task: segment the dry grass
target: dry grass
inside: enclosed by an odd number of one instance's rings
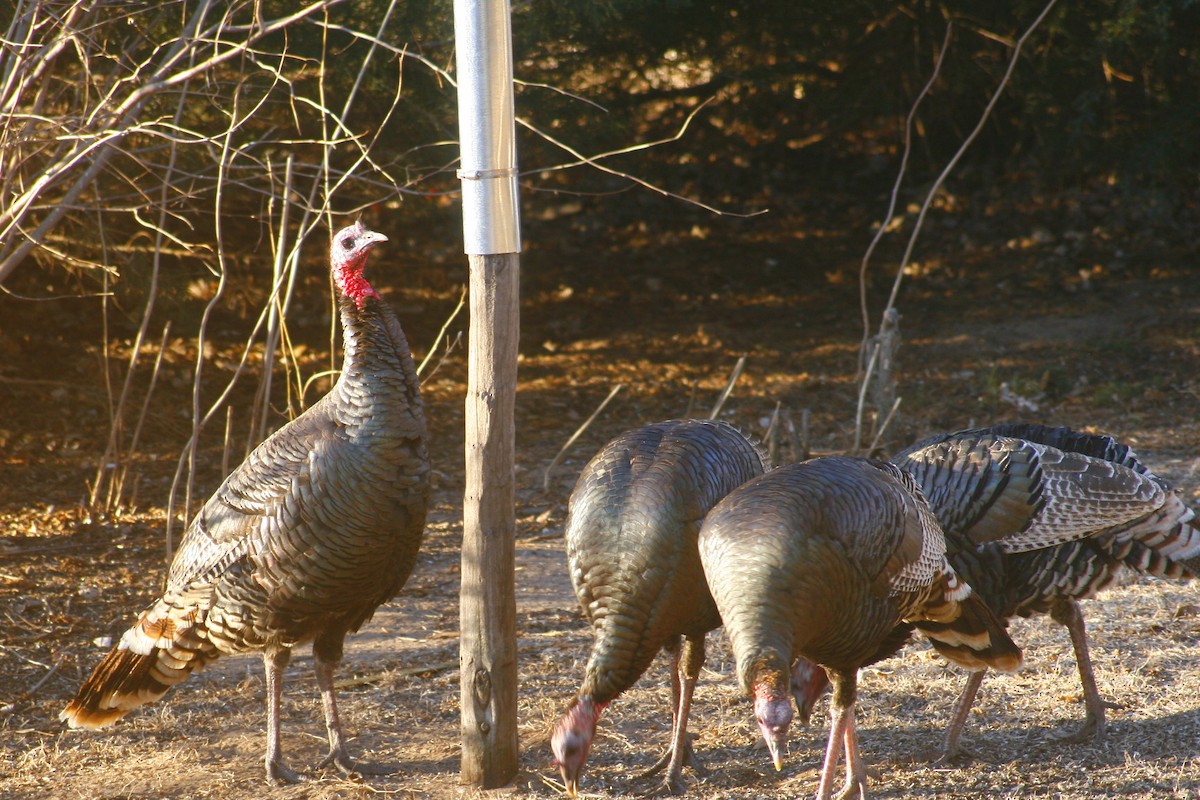
[[[308,652],[298,653],[288,672],[283,710],[285,754],[314,780],[297,787],[267,787],[262,776],[264,681],[256,658],[229,659],[102,733],[64,731],[56,715],[101,653],[91,640],[117,632],[149,597],[162,572],[162,509],[148,508],[113,521],[85,520],[72,503],[94,467],[88,441],[103,441],[103,409],[87,391],[88,361],[44,332],[34,310],[9,302],[4,311],[26,338],[4,341],[0,482],[0,796],[17,800],[49,798],[428,798],[436,800],[497,794],[539,800],[559,797],[547,742],[549,729],[575,692],[590,639],[569,587],[560,540],[566,496],[582,463],[599,445],[625,427],[681,414],[694,387],[700,408],[708,408],[740,353],[752,354],[724,417],[758,433],[780,399],[793,410],[811,408],[815,450],[844,448],[853,414],[853,361],[858,336],[854,290],[827,277],[827,263],[785,274],[770,263],[792,240],[785,230],[766,243],[675,240],[616,271],[535,249],[529,260],[528,297],[559,297],[560,306],[532,304],[524,322],[518,414],[518,570],[521,772],[510,788],[487,794],[459,785],[457,638],[463,381],[461,361],[449,361],[425,389],[434,433],[435,498],[426,547],[409,587],[348,644],[340,699],[354,754],[396,768],[392,775],[359,783],[310,770],[323,754],[323,727]],[[1106,740],[1079,744],[1059,741],[1082,721],[1082,696],[1066,631],[1044,619],[1014,622],[1015,639],[1026,647],[1026,666],[1015,675],[988,677],[963,740],[975,760],[942,768],[929,765],[964,677],[918,644],[863,673],[859,723],[875,798],[1200,797],[1200,596],[1194,583],[1131,580],[1084,604],[1100,688],[1112,703]],[[890,441],[895,447],[925,432],[1019,416],[995,391],[1001,380],[1022,393],[1043,392],[1038,420],[1110,431],[1134,442],[1145,461],[1175,481],[1193,504],[1200,496],[1195,374],[1200,374],[1200,312],[1186,268],[1131,269],[1087,294],[1056,291],[1052,266],[1019,272],[1012,259],[988,257],[970,263],[973,272],[915,280],[905,301],[899,387],[906,400]],[[691,798],[718,800],[809,795],[815,790],[826,725],[794,730],[787,767],[777,775],[756,743],[750,705],[733,684],[730,653],[720,633],[713,634],[691,724],[708,777],[685,771]],[[581,786],[587,799],[655,794],[657,784],[636,779],[665,746],[670,720],[665,669],[661,661],[606,713]],[[174,412],[186,405],[186,385],[156,400],[145,450],[170,452],[185,435]],[[542,473],[568,437],[617,381],[629,387],[566,455],[543,493]],[[163,498],[173,457],[143,462],[142,498]],[[443,316],[427,311],[428,321],[403,316],[414,342],[429,341]],[[639,268],[675,288],[647,295]],[[62,381],[63,395],[47,407],[42,379]],[[447,281],[444,304],[452,308],[458,287]],[[747,265],[731,278],[727,263]]]
[[[1101,693],[1115,703],[1106,740],[1079,745],[1060,742],[1082,719],[1082,696],[1066,631],[1045,618],[1015,621],[1014,636],[1026,646],[1027,665],[1016,674],[988,676],[963,741],[976,758],[946,768],[930,766],[963,676],[919,644],[863,673],[859,721],[864,754],[871,766],[871,785],[876,797],[1196,797],[1200,792],[1200,723],[1194,690],[1200,683],[1200,629],[1195,584],[1134,579],[1085,604]],[[394,775],[358,784],[326,773],[303,787],[266,788],[261,777],[264,684],[257,659],[231,659],[180,687],[167,701],[132,714],[107,733],[63,732],[53,720],[80,673],[99,651],[63,641],[70,663],[37,696],[6,717],[1,788],[11,798],[211,797],[216,798],[453,797],[478,794],[459,785],[454,618],[457,527],[445,523],[433,535],[421,572],[401,599],[385,608],[351,645],[340,677],[354,684],[340,691],[355,753],[397,769]],[[574,607],[558,539],[526,535],[519,546],[522,771],[510,791],[531,798],[556,796],[546,733],[574,691],[590,637]],[[809,794],[815,786],[825,735],[823,723],[795,731],[785,771],[775,774],[764,752],[756,749],[750,705],[733,684],[731,657],[722,633],[710,635],[710,655],[698,692],[692,726],[708,777],[687,773],[692,796],[710,799]],[[584,781],[585,796],[640,796],[656,787],[631,775],[651,764],[669,734],[665,665],[660,662],[606,714]],[[290,666],[284,706],[286,752],[297,766],[314,764],[323,753],[323,729],[307,655]]]

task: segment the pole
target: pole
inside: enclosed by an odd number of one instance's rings
[[[464,242],[470,269],[470,312],[460,604],[461,772],[464,782],[486,789],[502,787],[515,777],[518,765],[514,567],[514,475],[516,370],[519,335],[519,235],[510,11],[508,0],[455,0],[455,15]]]

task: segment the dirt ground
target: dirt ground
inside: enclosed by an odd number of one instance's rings
[[[103,652],[96,639],[118,635],[162,579],[166,495],[189,424],[193,343],[172,339],[133,466],[138,490],[132,506],[106,518],[83,504],[108,432],[98,301],[0,298],[0,796],[11,798],[304,798],[560,796],[548,746],[548,731],[574,694],[590,638],[567,579],[561,540],[566,498],[582,464],[605,440],[636,424],[685,415],[707,416],[739,355],[748,363],[721,416],[762,437],[776,406],[799,427],[806,415],[812,453],[844,452],[853,441],[856,353],[862,333],[856,280],[874,201],[820,209],[796,207],[749,221],[651,212],[663,203],[632,204],[628,222],[596,227],[575,203],[529,215],[522,263],[523,319],[518,405],[517,538],[520,772],[509,788],[486,793],[460,785],[457,644],[464,357],[452,352],[423,386],[433,431],[435,497],[422,558],[407,588],[347,644],[340,697],[352,752],[395,771],[360,783],[312,769],[323,752],[323,727],[308,651],[298,652],[287,673],[283,711],[285,754],[313,780],[295,787],[269,787],[262,777],[264,679],[257,658],[227,659],[104,732],[64,731],[56,715]],[[927,433],[1010,420],[1041,421],[1118,435],[1194,504],[1200,501],[1200,304],[1194,219],[1157,230],[1104,195],[995,209],[988,198],[962,199],[932,219],[900,292],[899,411],[880,442],[891,450]],[[862,674],[858,728],[874,797],[1200,797],[1200,586],[1130,577],[1084,605],[1101,692],[1111,703],[1107,738],[1076,745],[1059,740],[1082,721],[1082,696],[1067,632],[1045,618],[1013,622],[1014,638],[1026,647],[1026,664],[1018,673],[987,678],[963,741],[975,758],[943,767],[931,763],[964,676],[919,643]],[[708,775],[685,772],[690,796],[707,800],[802,796],[814,793],[826,730],[825,719],[795,730],[785,769],[777,774],[756,742],[751,706],[734,685],[730,653],[720,632],[713,634],[690,725]],[[581,787],[586,797],[652,795],[658,784],[635,777],[658,757],[670,731],[666,671],[661,661],[604,716]],[[396,307],[420,357],[457,301],[465,269],[453,247],[432,252],[405,236],[403,216],[370,220],[394,239],[373,261],[373,280]],[[232,312],[216,324],[213,387],[235,358],[247,324]],[[892,236],[875,261],[868,293],[876,314],[890,286],[902,238]],[[297,336],[310,343],[310,367],[329,362],[319,299],[297,321]],[[71,279],[30,270],[18,293],[30,298],[70,294]],[[547,465],[617,382],[624,390],[564,456],[543,487]],[[199,491],[210,491],[221,479],[219,430],[203,444]],[[117,323],[111,354],[126,354],[129,340]],[[797,456],[786,436],[778,459]]]

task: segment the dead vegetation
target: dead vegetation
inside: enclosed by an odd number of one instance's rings
[[[56,715],[101,652],[94,640],[117,634],[152,593],[163,571],[163,508],[179,448],[189,435],[187,363],[169,357],[143,432],[136,508],[103,520],[81,510],[109,422],[97,381],[96,318],[0,297],[6,321],[0,340],[0,732],[0,795],[13,798],[449,798],[477,794],[458,783],[457,632],[464,363],[453,353],[424,386],[434,431],[435,499],[426,548],[410,585],[347,645],[342,712],[355,754],[395,767],[394,775],[355,783],[322,773],[302,787],[270,788],[262,782],[263,676],[256,658],[228,659],[103,733],[65,732]],[[534,223],[523,263],[525,301],[518,406],[517,592],[519,635],[521,774],[505,794],[534,798],[558,797],[547,741],[549,729],[574,692],[590,638],[569,588],[560,541],[566,497],[583,461],[616,432],[643,422],[712,409],[742,353],[748,361],[721,415],[762,436],[777,406],[808,417],[813,451],[847,450],[854,438],[856,350],[861,334],[855,278],[861,242],[796,213],[786,219],[721,222],[701,238],[691,224],[660,220],[660,240],[627,248],[637,230],[575,235],[567,250]],[[901,408],[884,441],[890,449],[929,431],[1011,419],[1038,420],[1110,432],[1134,443],[1145,460],[1199,503],[1200,316],[1189,252],[1167,240],[1123,238],[1118,261],[1114,236],[1091,233],[1082,241],[1022,236],[1033,220],[1014,212],[934,225],[899,303],[904,337],[895,358]],[[942,768],[929,763],[964,677],[918,644],[863,674],[860,733],[876,797],[1196,797],[1200,792],[1200,597],[1194,584],[1131,580],[1084,604],[1101,691],[1114,704],[1105,741],[1072,745],[1058,740],[1082,720],[1082,697],[1066,632],[1047,620],[1017,621],[1015,638],[1027,647],[1027,666],[1012,676],[988,676],[963,741],[976,759]],[[724,639],[716,633],[697,695],[692,727],[708,776],[685,771],[692,797],[711,800],[806,795],[815,789],[825,722],[795,731],[787,767],[777,775],[755,743],[751,709],[735,687]],[[661,662],[606,714],[581,787],[588,797],[640,796],[655,786],[633,777],[657,758],[670,728],[666,676]],[[390,271],[385,253],[375,281],[398,309],[414,343],[432,342],[460,296],[452,276]],[[319,760],[324,734],[307,652],[289,667],[283,709],[285,744],[297,768]],[[221,431],[201,442],[198,484],[203,492],[220,479]],[[566,452],[543,486],[548,464],[617,382],[626,386]],[[320,361],[323,322],[317,314],[295,337]],[[233,334],[216,340],[214,365],[235,366],[241,339]],[[1079,264],[1100,265],[1082,284]],[[889,287],[869,285],[875,303]]]

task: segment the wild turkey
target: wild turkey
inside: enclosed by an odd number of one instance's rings
[[[92,673],[60,716],[72,727],[97,728],[108,725],[132,709],[161,697],[168,689],[221,655],[261,651],[265,667],[267,692],[266,774],[269,781],[295,782],[303,779],[281,757],[279,710],[283,672],[294,646],[311,640],[330,749],[321,766],[332,764],[347,775],[361,769],[346,753],[332,681],[347,632],[355,631],[403,587],[414,565],[422,537],[429,494],[427,435],[419,385],[407,341],[393,312],[362,275],[370,249],[387,238],[356,223],[338,232],[331,245],[331,269],[338,289],[345,355],[340,377],[327,395],[264,441],[225,480],[190,523],[169,570],[165,593],[147,608]]]
[[[695,683],[704,659],[704,635],[721,624],[701,571],[696,545],[697,531],[706,512],[730,490],[764,471],[767,462],[759,449],[729,424],[700,420],[676,420],[644,426],[624,433],[605,446],[585,466],[571,495],[565,534],[569,572],[575,592],[593,630],[594,640],[577,697],[552,732],[551,747],[568,793],[574,798],[599,718],[606,706],[636,682],[662,648],[671,654],[673,726],[670,748],[650,772],[666,767],[665,786],[678,792],[682,767],[692,756],[685,729]]]
[[[817,797],[829,799],[841,750],[847,755],[847,781],[843,796],[866,793],[866,770],[859,757],[855,721],[857,669],[885,645],[899,623],[908,622],[924,628],[948,656],[970,669],[995,668],[1011,670],[1020,665],[1021,655],[1000,624],[947,563],[942,531],[912,478],[891,464],[844,457],[826,457],[781,467],[734,490],[708,513],[699,535],[699,549],[705,575],[734,652],[740,686],[754,698],[755,716],[778,770],[793,712],[789,687],[791,664],[801,654],[825,667],[833,682],[832,724]]]
[[[1195,527],[1194,512],[1139,461],[1130,448],[1109,437],[1038,425],[1012,424],[945,434],[916,443],[891,459],[902,467],[910,464],[951,541],[950,562],[1001,619],[1047,613],[1070,632],[1085,697],[1086,721],[1069,740],[1078,741],[1104,734],[1105,708],[1096,686],[1082,614],[1077,600],[1090,597],[1108,585],[1123,568],[1158,577],[1194,577],[1200,574],[1200,531]],[[973,502],[979,508],[1002,499],[1005,494],[1027,493],[1032,489],[1041,493],[1041,516],[1077,517],[1080,526],[1095,525],[1099,532],[1079,540],[1031,552],[1009,553],[996,543],[973,546],[959,537],[966,504]],[[1042,450],[1040,464],[1052,459],[1064,463],[1071,457],[1098,460],[1100,471],[1111,472],[1112,478],[1086,486],[1083,494],[1063,491],[1073,484],[1048,479],[1034,485],[998,480],[993,469],[961,472],[964,456],[1006,436]],[[806,720],[829,679],[811,663],[798,662],[792,679],[801,717]],[[972,673],[955,707],[944,744],[942,760],[959,754],[959,737],[985,672]],[[1110,516],[1092,517],[1099,505],[1112,502],[1114,487],[1131,502],[1128,511],[1135,518],[1109,528]],[[907,637],[898,631],[897,650]]]

